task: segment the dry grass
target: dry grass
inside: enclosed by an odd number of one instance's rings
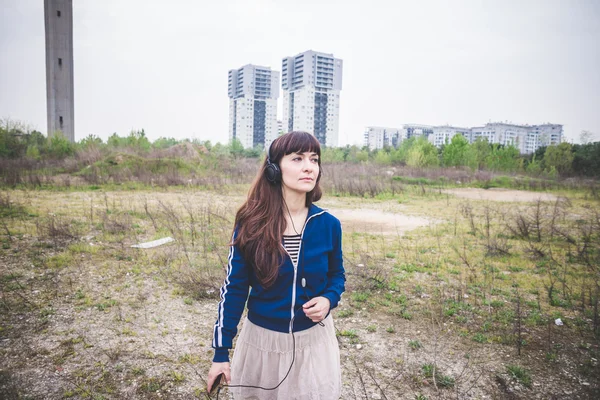
[[[598,393],[598,340],[594,335],[598,301],[596,272],[598,204],[575,198],[571,201],[510,205],[510,209],[481,201],[466,202],[422,185],[406,185],[402,192],[370,200],[342,197],[325,199],[324,203],[339,208],[368,207],[428,217],[439,222],[401,235],[361,231],[359,224],[344,230],[344,251],[348,282],[341,306],[334,311],[342,355],[343,399],[364,398],[467,398],[548,397],[552,395],[590,397]],[[223,195],[216,191],[171,190],[115,192],[42,192],[10,191],[0,197],[3,226],[0,259],[0,326],[2,366],[0,398],[203,398],[203,381],[211,359],[210,338],[215,317],[216,291],[221,283],[234,212],[243,199],[243,194]],[[177,239],[172,244],[149,250],[132,249],[131,244],[167,236]],[[528,388],[516,376],[532,380]],[[560,317],[565,325],[556,327],[553,320]]]

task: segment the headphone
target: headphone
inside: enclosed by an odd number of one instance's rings
[[[270,144],[267,150],[267,164],[265,168],[265,175],[267,180],[273,185],[277,184],[281,182],[281,171],[279,167],[276,163],[272,163],[270,157],[270,149],[271,145]]]
[[[281,183],[281,171],[279,165],[271,162],[270,153],[270,149],[271,145],[268,146],[267,153],[267,164],[264,172],[267,180],[273,185]],[[322,169],[319,164],[319,173],[317,178],[317,182],[319,181],[322,175]]]

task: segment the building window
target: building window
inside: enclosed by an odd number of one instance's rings
[[[62,67],[62,58],[58,58],[58,63],[59,67]]]
[[[61,17],[61,11],[59,10],[57,10],[57,17]]]
[[[63,127],[63,117],[61,116],[59,116],[59,123],[61,130]]]

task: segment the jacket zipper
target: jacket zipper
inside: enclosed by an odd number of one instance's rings
[[[306,227],[311,218],[322,214],[326,212],[326,209],[320,212],[312,215],[308,217],[302,229],[301,240],[299,246],[298,257],[296,265],[293,265],[294,269],[294,273],[292,293],[291,313],[291,317],[289,327],[289,333],[292,333],[293,329],[294,312],[295,304],[296,291],[297,275],[298,263],[300,259],[300,256],[302,249],[303,238]]]

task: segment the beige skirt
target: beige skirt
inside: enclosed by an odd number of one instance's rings
[[[271,388],[277,386],[290,369],[289,375],[277,389],[267,390],[252,388],[229,388],[235,399],[250,399],[269,400],[273,399],[318,400],[336,400],[340,398],[341,377],[339,348],[331,315],[323,321],[324,326],[316,325],[306,330],[294,333],[295,345],[295,360],[294,356],[294,342],[291,334],[272,331],[258,326],[246,319],[236,344],[232,361],[231,385],[247,385]]]

